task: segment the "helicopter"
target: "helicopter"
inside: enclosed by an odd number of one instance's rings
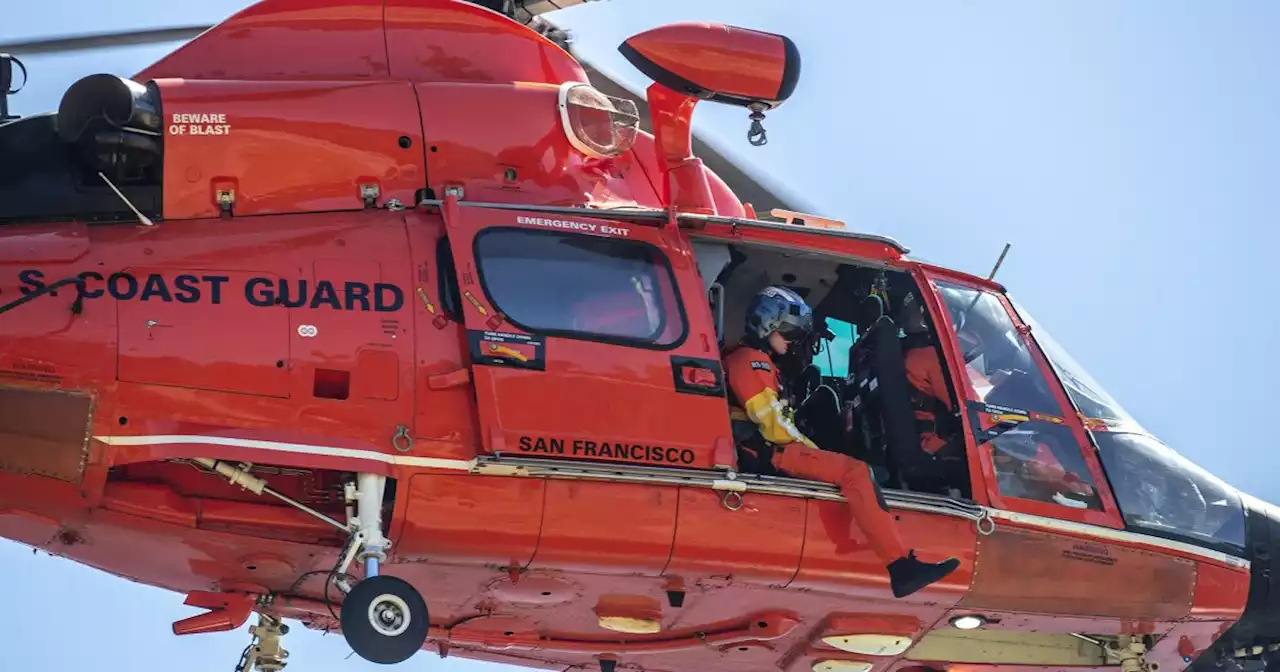
[[[495,8],[453,0],[343,0],[301,10],[293,0],[265,0],[216,25],[132,78],[92,74],[69,87],[57,111],[0,124],[0,536],[184,596],[200,613],[173,625],[178,636],[237,629],[257,615],[240,670],[285,668],[286,619],[341,634],[362,659],[395,665],[422,651],[535,667],[599,669],[970,670],[1105,668],[1124,671],[1266,669],[1280,645],[1271,567],[1280,513],[1186,461],[1132,420],[994,280],[913,260],[904,244],[818,216],[773,207],[766,219],[693,153],[692,114],[702,100],[745,108],[749,140],[765,142],[764,121],[791,96],[800,75],[799,48],[783,36],[710,23],[665,25],[629,38],[619,49],[649,79],[646,133],[636,101],[602,92],[562,44],[518,20],[511,2]],[[743,470],[730,418],[721,348],[740,339],[747,300],[766,283],[788,286],[812,305],[821,327],[792,363],[797,423],[826,448],[867,461],[904,537],[924,555],[961,558],[960,570],[915,594],[896,600],[864,536],[852,535],[839,490],[827,483]],[[901,306],[918,300],[956,412],[946,414],[958,453],[924,457],[905,370]]]

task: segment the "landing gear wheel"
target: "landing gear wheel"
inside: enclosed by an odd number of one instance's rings
[[[407,660],[422,648],[428,634],[429,616],[427,605],[417,590],[403,580],[393,576],[380,575],[362,580],[348,593],[342,603],[340,622],[345,640],[355,653],[368,661],[381,664],[396,664]]]

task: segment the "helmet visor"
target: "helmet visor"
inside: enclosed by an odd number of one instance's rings
[[[784,339],[790,343],[796,343],[802,341],[810,334],[812,326],[812,321],[806,316],[801,317],[793,316],[789,316],[777,326],[777,331]]]

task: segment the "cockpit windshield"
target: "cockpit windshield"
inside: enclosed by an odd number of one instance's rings
[[[1244,547],[1244,516],[1240,496],[1235,489],[1166,446],[1141,428],[1121,407],[1030,315],[1022,306],[1009,299],[1020,318],[1031,327],[1031,337],[1041,348],[1074,404],[1087,419],[1104,421],[1101,426],[1089,422],[1087,427],[1098,449],[1104,471],[1107,475],[1127,525],[1162,536],[1237,551]]]
[[[1032,336],[1050,362],[1075,406],[1088,418],[1103,420],[1112,425],[1121,424],[1140,430],[1136,422],[1052,337],[1022,306],[1011,297],[1007,297],[1023,322],[1032,328]]]
[[[1050,385],[1033,359],[1029,349],[1003,304],[995,294],[940,280],[937,285],[949,313],[962,354],[972,397],[986,403],[1060,416],[1062,412],[1050,389]]]
[[[1147,434],[1120,432],[1098,431],[1092,433],[1099,449],[1102,465],[1110,480],[1120,508],[1128,525],[1164,536],[1217,546],[1226,545],[1240,551],[1244,546],[1244,516],[1239,494],[1230,486]]]

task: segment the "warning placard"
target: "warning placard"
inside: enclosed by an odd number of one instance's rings
[[[176,113],[171,116],[171,122],[168,129],[169,134],[173,136],[222,136],[230,134],[231,128],[225,113]]]

